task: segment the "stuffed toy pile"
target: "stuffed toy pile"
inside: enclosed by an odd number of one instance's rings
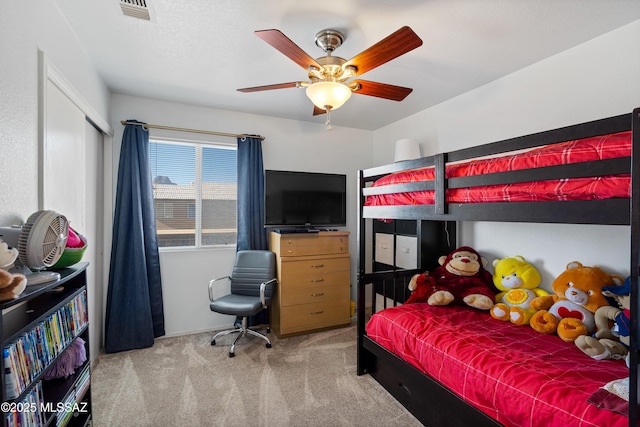
[[[535,297],[548,295],[548,292],[538,287],[541,282],[541,276],[537,269],[521,256],[516,256],[494,260],[492,264],[494,268],[493,282],[497,289],[501,291],[496,297],[496,304],[491,308],[490,313],[493,318],[504,321],[509,321],[516,325],[528,325],[531,317],[536,311],[529,305]]]
[[[582,352],[596,360],[617,359],[623,359],[627,357],[630,343],[630,278],[627,278],[622,286],[604,287],[603,294],[613,300],[614,305],[606,305],[598,308],[595,313],[596,332],[591,336],[580,336],[575,340],[575,344]]]
[[[0,239],[0,301],[8,301],[16,298],[26,289],[27,280],[25,276],[21,274],[13,274],[6,270],[13,266],[14,263],[18,256],[18,251],[14,248],[9,248],[7,244]]]
[[[531,307],[538,311],[531,317],[530,322],[531,327],[538,332],[548,334],[556,333],[563,340],[567,342],[575,342],[578,336],[585,335],[595,332],[595,312],[600,307],[608,305],[608,301],[603,294],[603,288],[622,284],[623,280],[620,276],[611,275],[596,267],[583,266],[580,262],[575,261],[568,264],[565,271],[560,274],[552,283],[553,295],[541,296],[534,299],[531,303]]]
[[[463,246],[445,256],[441,256],[438,261],[440,265],[432,272],[427,272],[413,276],[409,284],[409,288],[412,292],[411,297],[404,303],[426,302],[433,306],[445,306],[452,303],[463,304],[482,310],[489,310],[494,304],[495,295],[498,291],[494,288],[491,274],[485,270],[486,260],[475,250],[468,246]]]

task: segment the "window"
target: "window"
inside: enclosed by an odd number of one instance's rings
[[[168,141],[150,140],[150,161],[153,184],[154,205],[159,247],[195,247],[217,245],[236,245],[236,208],[237,190],[236,167],[236,146]]]
[[[157,203],[155,211],[156,211],[156,216],[160,218],[173,218],[173,204],[171,203],[167,203],[165,203],[161,202]]]

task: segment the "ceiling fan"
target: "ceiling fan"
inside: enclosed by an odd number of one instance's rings
[[[372,96],[397,101],[401,101],[413,91],[409,88],[360,79],[350,80],[367,72],[422,45],[422,41],[410,27],[404,26],[374,45],[348,60],[332,55],[333,51],[342,45],[346,37],[338,30],[326,29],[316,33],[315,44],[325,52],[326,56],[314,59],[305,52],[279,30],[273,29],[255,31],[256,35],[299,65],[307,70],[309,81],[298,81],[237,89],[244,93],[287,88],[306,88],[306,94],[314,104],[314,115],[327,113],[327,126],[330,130],[330,111],[341,107],[350,97],[352,93]]]

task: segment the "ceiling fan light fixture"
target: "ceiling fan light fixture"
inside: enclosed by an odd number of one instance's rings
[[[327,110],[334,110],[339,108],[351,97],[351,89],[343,83],[328,81],[324,81],[314,83],[308,86],[306,90],[306,94],[316,107]]]

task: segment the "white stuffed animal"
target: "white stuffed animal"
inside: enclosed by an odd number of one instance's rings
[[[0,239],[0,268],[7,269],[11,267],[17,258],[19,254],[18,250],[15,248],[10,248],[5,242]]]
[[[17,298],[26,288],[27,280],[23,274],[13,274],[5,270],[12,266],[19,254],[18,250],[14,248],[9,248],[7,244],[4,241],[0,240],[0,301],[6,301]]]

